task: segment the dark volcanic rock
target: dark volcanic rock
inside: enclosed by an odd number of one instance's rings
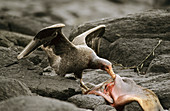
[[[33,88],[33,93],[35,90],[35,93],[39,94],[39,95],[51,97],[63,100],[65,100],[70,97],[76,94],[81,93],[81,89],[80,88],[79,83],[78,83],[74,80],[67,79],[63,77],[57,76],[44,76],[39,78],[37,78],[39,82],[38,87],[34,90]]]
[[[89,83],[95,84],[99,84],[103,82],[104,81],[108,80],[110,77],[109,73],[108,75],[107,72],[103,71],[99,69],[97,70],[86,70],[83,74],[83,80]]]
[[[65,100],[69,97],[74,95],[78,93],[80,93],[81,89],[80,88],[79,83],[74,80],[67,79],[63,77],[57,76],[52,76],[54,77],[48,76],[44,76],[40,75],[43,73],[43,68],[41,67],[41,63],[36,63],[37,65],[30,60],[28,60],[32,57],[35,57],[35,60],[37,57],[35,56],[39,55],[39,58],[37,59],[45,59],[46,57],[46,55],[41,51],[36,51],[30,55],[30,57],[23,59],[19,60],[18,61],[16,57],[19,52],[17,51],[21,50],[21,48],[15,47],[10,48],[0,47],[0,54],[3,56],[0,56],[0,62],[1,60],[0,67],[0,75],[3,76],[17,79],[26,84],[31,90],[31,91],[40,95],[45,96],[57,98]],[[46,62],[45,64],[47,65],[48,63]]]
[[[0,36],[1,34],[0,39],[0,46],[7,47],[11,47],[15,45],[20,46],[21,46],[25,47],[30,41],[33,37],[31,36],[21,34],[13,32],[2,30],[0,30]]]
[[[109,105],[100,105],[96,107],[95,107],[94,111],[115,111],[117,110],[113,107]]]
[[[5,14],[1,13],[0,16],[0,29],[2,29],[10,31],[18,32],[23,34],[34,35],[41,29],[47,26],[54,24],[54,23],[43,22],[35,19],[27,18],[22,17],[22,18],[14,16],[12,16]]]
[[[97,54],[104,58],[108,58],[108,55],[110,55],[110,50],[108,46],[112,43],[107,40],[103,38],[102,38],[98,40],[100,40],[100,44],[98,41],[97,45],[98,43],[97,48],[97,50],[95,50]]]
[[[133,102],[131,103],[126,105],[124,109],[124,111],[143,111],[143,110],[137,102]]]
[[[28,1],[22,0],[24,1],[12,0],[8,0],[8,2],[5,1],[7,0],[1,0],[0,11],[10,15],[13,15],[18,16],[22,18],[24,17],[28,17],[32,19],[38,19],[51,22],[52,21],[58,23],[63,23],[71,25],[79,24],[85,21],[87,21],[97,19],[108,17],[117,17],[124,16],[130,13],[135,13],[143,10],[150,9],[151,9],[151,5],[147,4],[147,0],[141,1],[144,3],[138,3],[130,4],[132,3],[118,4],[114,3],[107,0],[95,0],[91,1],[83,0],[75,0],[69,1],[71,0],[54,0],[49,2],[48,0],[39,0],[33,1],[35,0]],[[130,1],[136,1],[137,0],[130,0]],[[120,1],[121,0],[117,0],[118,1]],[[124,1],[129,1],[128,0]]]
[[[92,109],[93,109],[97,106],[99,105],[103,105],[107,103],[106,102],[103,97],[94,95],[79,95],[81,94],[73,96],[68,99],[69,102],[76,104],[76,106],[83,108]]]
[[[168,0],[154,0],[153,4],[154,2],[153,6],[154,4],[154,7],[159,8],[164,7],[168,7],[170,5],[170,1]]]
[[[165,54],[167,55],[160,55],[154,59],[152,61],[149,66],[148,71],[149,72],[155,72],[159,73],[162,72],[166,73],[170,72],[170,53],[169,55]]]
[[[155,39],[141,39],[137,38],[131,39],[121,38],[111,44],[110,47],[110,54],[109,59],[112,60],[117,61],[115,62],[120,63],[124,65],[125,66],[136,66],[149,55],[156,46],[158,44],[159,40]],[[149,66],[149,64],[154,57],[159,55],[162,54],[169,53],[170,51],[170,45],[167,44],[170,44],[170,41],[162,41],[160,45],[158,46],[154,52],[154,56],[153,57],[153,53],[150,58],[149,58],[145,61],[144,66],[147,67]]]
[[[148,54],[151,53],[151,52],[154,47],[157,44],[158,40],[150,39],[139,39],[137,38],[133,39],[129,39],[121,38],[111,44],[110,47],[111,50],[110,53],[109,59],[112,60],[117,61],[115,62],[120,63],[124,66],[137,66],[141,61],[145,59]]]
[[[86,22],[88,23],[83,24],[78,27],[74,29],[70,35],[70,40],[73,40],[73,38],[85,31],[89,29],[98,25],[102,24],[106,25],[106,29],[105,33],[103,37],[104,38],[110,42],[112,42],[111,43],[120,38],[155,38],[153,39],[159,38],[165,40],[170,40],[169,35],[170,35],[169,31],[170,23],[168,20],[168,19],[170,15],[169,11],[165,10],[152,10],[154,11],[150,11],[134,14],[124,17],[116,19],[114,18],[108,18],[96,21]]]
[[[11,97],[15,97],[23,95],[32,95],[31,91],[29,89],[26,85],[19,81],[15,79],[7,78],[6,78],[2,76],[0,76],[0,101],[11,98]]]
[[[22,96],[20,97],[12,98],[8,100],[0,102],[0,111],[17,111],[15,110],[20,111],[86,111],[88,110],[78,108],[74,105],[70,103],[62,101],[55,99],[48,98],[39,96]]]
[[[141,0],[143,1],[139,0],[108,0],[119,4],[123,4],[134,3],[143,4],[141,3],[148,5],[146,4],[151,4],[149,5],[153,4],[153,0]],[[157,0],[155,0],[155,1],[156,1]]]

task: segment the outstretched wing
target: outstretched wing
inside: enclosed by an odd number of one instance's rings
[[[45,39],[49,40],[50,37],[54,37],[54,36],[58,30],[62,30],[60,29],[62,28],[66,25],[62,24],[56,24],[49,26],[42,29],[35,35],[34,40],[37,39],[44,40]]]
[[[53,51],[55,55],[62,55],[60,54],[66,53],[74,49],[76,49],[75,45],[70,42],[61,31],[62,30],[58,31],[55,38],[54,38],[50,41],[43,44],[44,47],[52,48]]]
[[[97,26],[89,30],[88,30],[85,32],[79,35],[73,39],[72,43],[76,45],[86,45],[90,47],[91,47],[93,43],[92,42],[96,40],[103,35],[105,31],[105,27],[107,26],[104,25],[101,25]]]
[[[54,51],[57,53],[55,54],[59,54],[55,51],[61,51],[58,53],[64,52],[68,49],[70,49],[70,47],[74,47],[74,45],[63,35],[61,31],[62,27],[66,26],[63,24],[57,24],[44,28],[37,33],[36,35],[31,41],[17,57],[19,59],[20,59],[28,55],[41,45],[44,45],[45,47],[50,46],[48,47],[54,46],[58,50]]]

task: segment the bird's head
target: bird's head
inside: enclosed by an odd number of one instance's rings
[[[113,71],[112,67],[112,63],[109,61],[105,59],[101,58],[97,58],[95,61],[95,64],[96,68],[102,69],[103,70],[107,72],[107,74],[108,72],[110,76],[111,76],[114,80],[116,76],[114,72]]]

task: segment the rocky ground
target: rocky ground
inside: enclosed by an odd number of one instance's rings
[[[43,71],[48,65],[47,57],[43,51],[39,49],[26,58],[19,60],[16,57],[40,29],[46,26],[61,22],[68,25],[64,28],[64,32],[71,41],[75,36],[92,27],[102,24],[106,24],[106,31],[103,37],[99,40],[95,41],[97,45],[92,46],[99,56],[109,59],[114,65],[114,71],[121,76],[124,77],[132,78],[137,84],[152,90],[156,93],[164,109],[170,109],[170,103],[170,40],[170,21],[169,23],[170,13],[168,9],[162,10],[144,11],[144,10],[156,8],[167,8],[169,3],[168,0],[143,0],[142,2],[139,0],[94,0],[91,2],[76,0],[71,1],[67,0],[60,1],[58,0],[45,1],[37,0],[1,0],[0,7],[0,87],[0,111],[11,111],[16,109],[19,111],[35,111],[39,110],[46,111],[48,110],[53,111],[84,111],[88,110],[101,111],[116,111],[116,109],[108,105],[106,101],[102,97],[93,95],[82,95],[79,84],[69,73],[66,77],[54,76],[50,76],[51,72],[45,72]],[[83,77],[84,81],[89,83],[98,84],[110,78],[110,77],[106,72],[99,70],[91,70],[89,69],[84,71]],[[134,102],[125,106],[125,111],[136,111],[141,110],[140,106],[135,102]]]

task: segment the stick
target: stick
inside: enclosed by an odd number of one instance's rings
[[[157,44],[153,49],[149,55],[143,60],[138,64],[136,68],[137,68],[137,72],[140,73],[140,70],[138,70],[143,68],[144,61],[145,62],[152,54],[154,57],[155,53],[154,52],[159,45],[161,44],[162,40],[159,40]]]

